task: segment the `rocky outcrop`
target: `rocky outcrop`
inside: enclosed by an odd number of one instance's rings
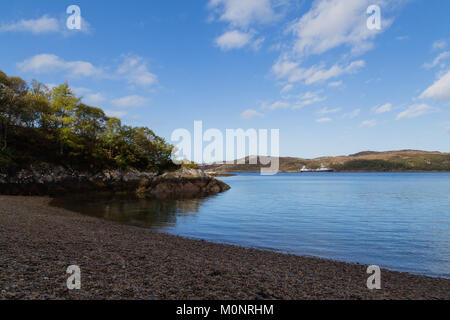
[[[117,170],[107,170],[94,174],[46,164],[40,164],[20,171],[13,175],[0,174],[0,194],[15,195],[49,195],[53,196],[74,193],[97,192],[114,192],[135,193],[140,197],[177,198],[200,197],[215,194],[229,189],[228,185],[206,174],[200,170],[182,170],[158,175],[154,172],[142,172],[134,170],[123,171]]]
[[[139,197],[175,198],[184,198],[201,197],[220,193],[230,189],[228,185],[221,181],[205,173],[201,170],[195,169],[183,169],[178,171],[166,173],[141,184],[137,191]]]

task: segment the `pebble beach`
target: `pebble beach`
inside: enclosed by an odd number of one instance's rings
[[[381,272],[381,290],[369,290],[366,285],[367,277],[367,266],[309,257],[296,256],[184,238],[131,227],[83,215],[49,205],[51,197],[0,196],[0,299],[91,299],[95,300],[114,299],[187,300],[196,299],[228,299],[284,299],[288,300],[317,299],[450,299],[450,280],[429,277],[385,270]],[[66,268],[75,264],[81,268],[81,290],[69,290],[66,285],[68,276]]]

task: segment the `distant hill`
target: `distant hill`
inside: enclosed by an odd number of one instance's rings
[[[450,153],[432,152],[413,150],[402,150],[398,151],[392,151],[382,152],[366,151],[347,156],[327,157],[323,157],[312,159],[308,159],[285,157],[280,157],[280,172],[298,172],[304,165],[312,169],[319,168],[321,164],[339,171],[373,171],[378,172],[401,171],[450,171]],[[260,160],[265,158],[252,156],[239,160],[246,164],[238,164],[236,161],[232,164],[218,165],[201,165],[200,167],[206,170],[221,172],[259,172],[261,167],[267,167],[260,164]],[[250,164],[250,160],[257,160],[259,164]]]

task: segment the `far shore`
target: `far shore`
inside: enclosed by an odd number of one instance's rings
[[[450,299],[450,280],[429,277],[385,270],[381,272],[382,290],[369,290],[366,285],[367,277],[367,266],[309,257],[296,256],[184,238],[126,226],[82,215],[63,209],[50,206],[51,197],[0,196],[0,299],[319,299]],[[68,277],[67,266],[78,265],[81,270],[81,280],[82,286],[80,290],[67,290],[66,283]]]

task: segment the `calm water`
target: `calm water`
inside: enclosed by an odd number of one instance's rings
[[[261,176],[257,174],[242,174],[221,179],[233,188],[222,194],[201,200],[161,201],[140,200],[123,198],[59,199],[54,204],[86,214],[105,218],[123,223],[183,236],[303,255],[308,255],[364,264],[375,264],[390,269],[450,278],[450,173],[329,173],[319,174],[281,174],[274,176]]]

